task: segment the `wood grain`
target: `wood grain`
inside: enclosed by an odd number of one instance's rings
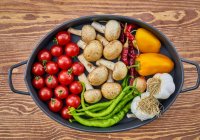
[[[145,0],[142,2],[138,0],[134,1],[130,0],[117,0],[109,1],[103,0],[99,1],[95,0],[76,1],[60,0],[0,0],[0,61],[1,59],[0,68],[0,139],[53,139],[51,140],[64,139],[112,139],[118,140],[125,139],[160,139],[164,140],[173,139],[180,140],[178,139],[189,140],[193,139],[200,140],[200,89],[185,93],[180,94],[176,101],[165,114],[155,121],[145,126],[129,131],[114,133],[105,133],[105,134],[81,132],[63,126],[48,118],[35,104],[30,96],[17,95],[11,92],[8,86],[7,79],[7,71],[10,66],[28,58],[38,40],[54,27],[64,21],[87,15],[104,14],[109,14],[122,15],[137,18],[150,24],[162,31],[175,45],[178,52],[181,57],[200,63],[200,0],[183,1],[173,0],[149,1]],[[194,67],[189,64],[185,65],[185,87],[194,85],[197,75]],[[24,66],[14,70],[13,81],[16,88],[22,90],[26,90],[23,80],[23,72],[25,67]]]

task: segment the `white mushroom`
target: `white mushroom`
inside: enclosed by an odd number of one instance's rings
[[[115,82],[114,81],[112,78],[112,72],[113,71],[109,70],[109,75],[107,81],[107,82],[102,85],[101,90],[103,97],[107,99],[113,99],[117,97],[121,91],[122,89],[120,84]]]
[[[86,60],[90,62],[93,62],[98,60],[102,57],[103,51],[103,47],[101,43],[97,40],[93,40],[91,41],[87,44],[81,40],[80,39],[77,43],[78,46],[83,49],[83,54]]]
[[[76,35],[81,36],[82,40],[87,43],[88,43],[93,40],[95,40],[96,36],[96,32],[94,28],[90,25],[84,25],[82,28],[82,30],[78,30],[73,28],[69,28],[68,31],[69,32]]]
[[[115,60],[113,59],[119,58],[117,57],[121,54],[123,46],[121,42],[117,40],[112,40],[114,41],[109,42],[102,36],[98,34],[96,38],[98,40],[104,45],[103,55],[106,59],[111,60]]]
[[[85,84],[86,90],[84,94],[84,98],[86,102],[91,103],[95,103],[101,100],[102,96],[101,91],[98,89],[94,89],[90,84],[86,76],[84,75],[86,74],[80,74],[82,75],[78,76],[79,81],[83,82]]]
[[[79,61],[83,64],[88,72],[89,72],[88,77],[88,81],[89,81],[91,85],[96,86],[98,86],[102,84],[107,80],[108,76],[108,69],[104,66],[95,67],[94,65],[86,60],[83,55],[79,55],[78,57]]]
[[[121,31],[121,27],[119,22],[115,20],[109,20],[106,24],[105,26],[100,24],[101,23],[96,22],[92,22],[92,24],[91,24],[95,29],[101,33],[104,33],[105,34],[105,38],[109,41],[117,40],[119,38]]]
[[[123,62],[119,61],[115,63],[104,59],[101,59],[99,60],[95,63],[103,65],[109,69],[113,71],[112,77],[114,78],[112,79],[119,81],[117,80],[121,80],[124,79],[127,74],[128,71],[126,66]]]

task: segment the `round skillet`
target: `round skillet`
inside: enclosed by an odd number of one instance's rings
[[[166,55],[174,61],[175,65],[174,70],[170,73],[173,77],[176,87],[175,92],[168,99],[161,101],[164,108],[162,111],[163,114],[172,105],[179,93],[188,91],[193,90],[199,87],[200,81],[200,72],[199,65],[194,62],[180,58],[174,46],[165,35],[155,28],[148,24],[136,19],[122,16],[112,15],[95,15],[93,16],[89,16],[83,17],[69,21],[63,23],[55,28],[43,37],[35,47],[29,59],[20,63],[13,65],[9,70],[9,85],[12,91],[16,93],[30,95],[41,110],[48,116],[63,125],[72,128],[79,130],[85,131],[96,132],[114,132],[127,130],[132,129],[146,124],[156,119],[156,117],[152,119],[144,121],[141,121],[137,119],[129,119],[125,117],[120,123],[111,127],[107,128],[103,128],[87,127],[75,122],[71,123],[68,121],[63,119],[58,113],[54,113],[49,110],[47,105],[38,98],[36,91],[33,87],[31,83],[32,78],[31,69],[33,63],[35,62],[37,54],[41,49],[48,48],[54,43],[52,41],[54,37],[59,31],[66,30],[70,27],[78,28],[80,29],[85,24],[89,24],[93,21],[105,21],[113,19],[117,20],[121,22],[133,23],[139,26],[148,30],[158,37],[162,44],[161,53]],[[14,89],[12,82],[12,70],[15,68],[20,66],[26,64],[26,69],[24,78],[28,91],[29,92],[25,92]],[[195,86],[186,89],[182,89],[183,85],[184,77],[184,71],[182,61],[193,65],[196,67],[198,75],[197,81]],[[80,37],[75,36],[71,37],[73,42],[77,42]]]

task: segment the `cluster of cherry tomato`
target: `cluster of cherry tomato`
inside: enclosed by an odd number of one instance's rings
[[[82,90],[82,86],[80,82],[75,80],[75,76],[81,75],[84,71],[84,66],[79,62],[73,62],[72,57],[79,55],[79,48],[76,43],[71,42],[71,37],[69,33],[65,31],[60,31],[56,36],[57,44],[52,46],[50,50],[44,49],[39,52],[37,56],[39,62],[35,62],[32,67],[32,73],[34,77],[32,81],[32,85],[38,90],[38,97],[43,101],[48,102],[49,109],[54,112],[60,112],[62,117],[66,119],[72,118],[68,112],[68,106],[76,108],[80,105],[80,97],[77,95],[80,94]],[[53,61],[53,56],[57,60]]]

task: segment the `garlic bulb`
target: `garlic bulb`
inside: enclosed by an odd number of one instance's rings
[[[145,120],[153,118],[155,116],[159,115],[160,112],[159,105],[160,104],[158,100],[152,96],[150,96],[149,92],[144,92],[146,93],[142,93],[141,96],[138,96],[134,98],[131,104],[131,111],[134,115],[134,116],[142,121]]]
[[[175,85],[173,81],[173,79],[171,75],[167,73],[158,73],[153,76],[153,77],[148,79],[147,82],[147,91],[151,93],[149,94],[153,94],[154,97],[158,99],[165,99],[169,98],[169,97],[175,90]]]

